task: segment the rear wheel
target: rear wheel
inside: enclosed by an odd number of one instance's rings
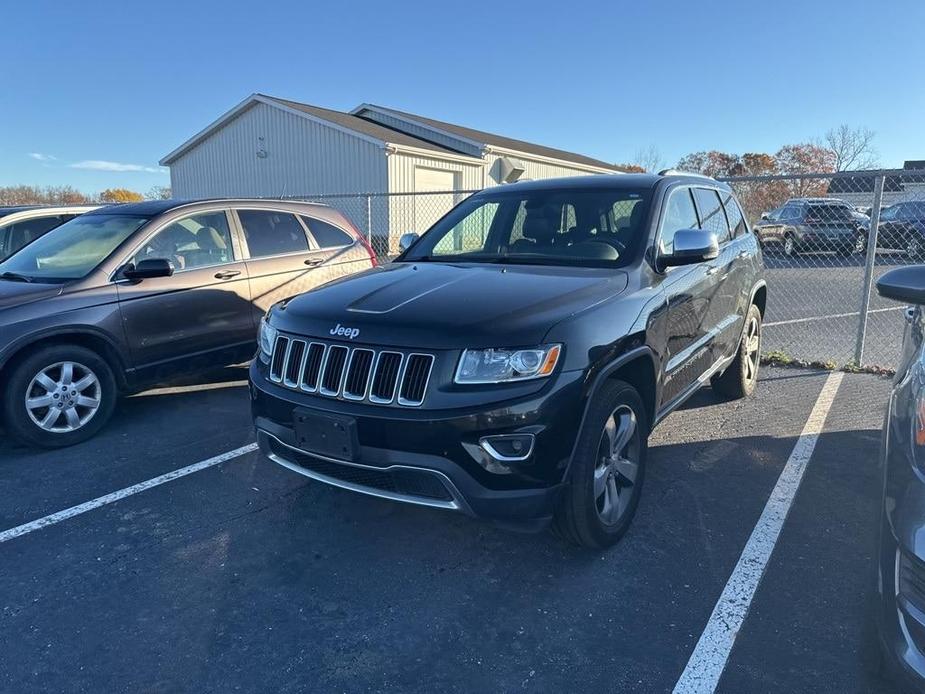
[[[752,303],[746,316],[745,329],[734,359],[722,374],[711,379],[711,384],[714,390],[724,397],[731,399],[738,399],[750,396],[756,388],[760,361],[761,327],[762,318],[759,308]]]
[[[617,542],[628,529],[637,507],[644,477],[647,450],[648,422],[642,399],[634,387],[622,381],[614,380],[603,385],[592,401],[579,437],[567,484],[554,521],[554,528],[561,537],[576,544],[592,548],[605,548]]]
[[[16,438],[27,444],[50,448],[68,446],[84,441],[98,432],[106,423],[113,411],[116,397],[116,383],[112,370],[106,361],[93,351],[77,345],[54,345],[40,349],[15,364],[4,389],[3,408],[9,432]]]

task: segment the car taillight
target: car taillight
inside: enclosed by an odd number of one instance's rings
[[[915,414],[913,424],[914,439],[916,446],[925,447],[925,396],[921,391],[916,399]]]
[[[369,254],[371,262],[373,267],[377,267],[378,263],[377,257],[371,245],[365,236],[359,235],[358,237],[360,242],[363,247]]]

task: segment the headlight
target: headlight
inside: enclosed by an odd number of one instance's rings
[[[459,384],[479,384],[509,382],[549,376],[554,370],[561,351],[561,345],[555,344],[529,349],[493,349],[465,350],[462,355],[456,373],[455,382]]]
[[[259,355],[261,360],[265,363],[269,363],[272,353],[278,331],[269,324],[265,317],[261,319],[259,333]]]

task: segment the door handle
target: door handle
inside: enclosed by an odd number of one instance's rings
[[[915,318],[915,314],[916,308],[912,306],[910,306],[905,309],[904,314],[905,320],[910,324],[914,322]]]
[[[215,278],[224,280],[233,278],[241,274],[241,271],[237,270],[225,270],[217,272],[214,276]]]
[[[738,257],[739,259],[743,259],[747,258],[750,255],[748,250],[743,250],[739,252]]]
[[[706,269],[705,274],[709,276],[715,275],[719,270],[719,266],[711,266]]]
[[[311,267],[316,267],[324,263],[324,259],[306,259],[304,262],[305,265]]]

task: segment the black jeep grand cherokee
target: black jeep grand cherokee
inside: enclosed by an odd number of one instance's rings
[[[708,381],[725,397],[745,397],[755,390],[766,289],[760,250],[729,188],[706,177],[665,172],[659,175],[596,176],[520,183],[482,191],[459,204],[389,265],[339,280],[272,307],[262,324],[259,354],[250,370],[252,403],[259,445],[271,459],[306,476],[347,489],[406,502],[461,511],[509,525],[542,527],[552,519],[559,533],[584,546],[603,547],[619,539],[634,516],[645,471],[648,434],[654,425]]]

